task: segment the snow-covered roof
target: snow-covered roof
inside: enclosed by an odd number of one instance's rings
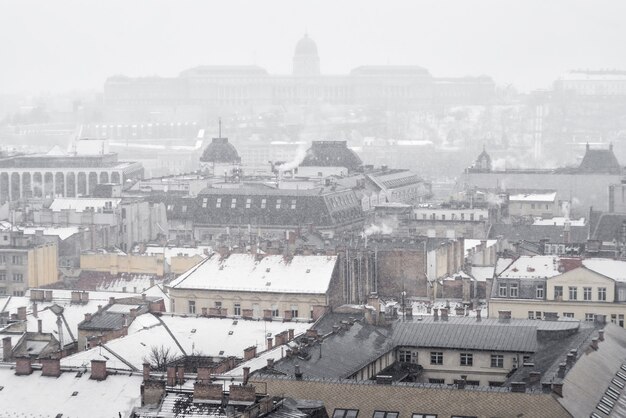
[[[517,194],[509,196],[509,201],[514,201],[521,202],[519,201],[534,202],[551,202],[555,201],[556,197],[556,192],[551,192],[549,193],[537,193]]]
[[[477,239],[465,239],[464,242],[464,250],[466,255],[468,255],[470,250],[475,248],[481,244],[481,240]],[[486,240],[486,248],[488,248],[496,244],[498,240]]]
[[[546,219],[540,218],[535,218],[533,225],[546,226],[564,226],[568,220],[571,226],[585,226],[585,218],[575,219],[571,219],[564,217],[555,217]]]
[[[75,226],[67,227],[53,227],[33,226],[28,227],[18,227],[18,229],[22,230],[25,235],[35,235],[37,231],[43,231],[43,235],[48,236],[58,236],[60,240],[64,240],[79,232],[80,231],[79,227]]]
[[[290,293],[302,293],[323,294],[327,292],[337,260],[336,256],[297,255],[289,258],[279,255],[272,255],[266,256],[259,260],[254,255],[242,254],[231,254],[228,258],[223,258],[218,254],[214,254],[170,283],[171,288],[246,291]]]
[[[484,282],[488,279],[493,278],[494,274],[495,266],[472,266],[471,271],[471,275],[479,282]]]
[[[92,210],[97,211],[98,209],[102,209],[108,206],[112,208],[117,207],[122,200],[118,198],[56,198],[50,206],[50,210],[54,211],[69,210],[74,210],[77,212],[83,212],[87,210]]]
[[[61,373],[60,377],[56,378],[42,376],[41,372],[37,370],[30,375],[24,376],[16,376],[13,368],[3,364],[0,368],[0,378],[3,388],[0,392],[0,403],[3,416],[46,417],[117,417],[119,412],[123,416],[130,416],[133,409],[141,404],[140,388],[142,380],[142,376],[138,374],[134,375],[124,374],[107,376],[106,380],[100,381],[90,379],[90,371],[79,376],[76,371]]]
[[[559,259],[555,256],[521,256],[514,261],[498,274],[499,277],[504,278],[549,278],[562,273],[559,270]]]
[[[169,263],[172,257],[182,256],[187,257],[199,256],[205,258],[214,252],[210,246],[182,247],[172,247],[152,246],[148,246],[144,249],[146,254],[151,255],[164,254],[165,259]]]
[[[589,258],[582,261],[584,267],[595,272],[611,278],[617,281],[626,282],[626,261],[598,258]]]
[[[100,346],[61,359],[61,365],[78,367],[89,364],[92,359],[108,360],[108,367],[123,370],[141,370],[144,359],[149,359],[152,347],[163,347],[170,350],[170,354],[175,358],[192,354],[215,357],[224,357],[233,356],[241,358],[245,348],[257,345],[259,352],[265,349],[266,338],[292,328],[297,335],[306,331],[312,324],[300,322],[291,322],[287,323],[223,318],[192,317],[164,315],[157,319],[153,314],[144,314],[137,317],[130,325],[127,336],[112,340]]]

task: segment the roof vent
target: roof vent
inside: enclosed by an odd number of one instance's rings
[[[306,273],[310,273],[311,271],[311,269],[307,269],[306,272]]]
[[[265,285],[267,286],[270,286],[271,284],[271,282],[269,281],[268,282],[267,281]]]
[[[224,351],[223,350],[219,351],[219,354],[218,355],[222,356],[224,353]]]
[[[237,325],[238,324],[238,320],[234,320],[232,324],[233,325]]]
[[[192,333],[196,333],[196,329],[192,329],[191,332]]]
[[[266,272],[268,272],[269,273],[271,269],[272,268],[267,267],[269,268],[266,268]]]
[[[233,330],[229,331],[228,335],[233,335],[233,331],[231,331]]]
[[[72,394],[72,396],[77,396],[78,395],[78,391],[74,391]]]

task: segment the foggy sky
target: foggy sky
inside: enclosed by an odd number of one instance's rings
[[[290,74],[294,46],[306,31],[317,42],[323,74],[345,74],[356,66],[368,64],[410,64],[424,66],[435,76],[491,75],[501,85],[511,84],[522,90],[548,87],[563,72],[576,68],[615,68],[626,70],[626,57],[624,53],[626,2],[618,0],[583,1],[577,0],[504,0],[397,1],[345,0],[305,1],[115,0],[98,1],[0,0],[0,94],[58,92],[75,89],[101,90],[106,77],[118,74],[134,76],[175,76],[182,70],[199,65],[224,64],[258,64],[273,74]]]

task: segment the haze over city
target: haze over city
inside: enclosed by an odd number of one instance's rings
[[[0,36],[3,41],[0,93],[22,93],[33,94],[81,89],[100,90],[104,79],[115,74],[135,76],[172,76],[187,68],[208,64],[257,64],[272,73],[289,73],[293,42],[307,32],[317,41],[323,74],[344,74],[361,64],[404,64],[419,65],[440,76],[491,75],[498,85],[512,85],[522,91],[546,88],[564,72],[573,69],[626,67],[626,56],[622,53],[626,30],[620,19],[626,14],[626,4],[619,1],[489,1],[305,1],[233,1],[217,3],[193,0],[177,3],[166,1],[64,1],[26,0],[0,3]]]

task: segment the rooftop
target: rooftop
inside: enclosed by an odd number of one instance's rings
[[[294,293],[306,293],[323,294],[327,292],[337,260],[337,256],[299,256],[287,257],[279,255],[268,255],[258,259],[255,255],[245,254],[232,254],[224,259],[218,254],[214,254],[174,280],[169,284],[170,288],[267,292]]]

